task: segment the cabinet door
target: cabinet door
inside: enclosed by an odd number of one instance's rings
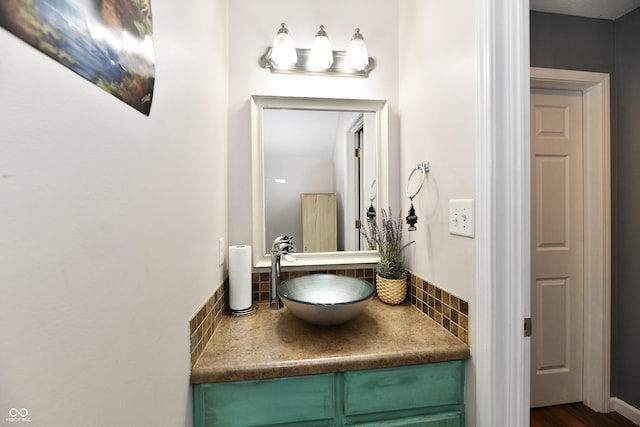
[[[463,427],[463,423],[462,414],[457,411],[445,413],[401,419],[360,424],[354,424],[353,427]]]
[[[334,374],[317,375],[266,380],[203,384],[196,385],[196,425],[204,427],[239,427],[281,425],[295,422],[299,425],[310,425],[303,422],[314,420],[331,420],[335,417]],[[311,423],[311,425],[332,425],[331,421],[319,423]]]
[[[337,250],[337,221],[336,198],[335,194],[331,193],[327,194],[311,194],[301,193],[302,215],[302,228],[303,252],[332,252]]]
[[[462,361],[454,361],[414,366],[366,371],[345,372],[345,411],[347,416],[365,414],[451,405],[463,405],[464,375]]]

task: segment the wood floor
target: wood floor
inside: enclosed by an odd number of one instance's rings
[[[530,427],[637,427],[638,425],[619,414],[614,412],[605,414],[598,413],[592,410],[581,403],[575,403],[571,404],[531,409],[530,414]]]

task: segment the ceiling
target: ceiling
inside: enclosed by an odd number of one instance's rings
[[[310,156],[332,159],[340,113],[333,111],[271,109],[265,109],[263,117],[263,132],[265,156],[272,156],[301,157]]]
[[[614,20],[639,7],[640,7],[640,0],[530,0],[530,10],[553,13],[586,17]]]

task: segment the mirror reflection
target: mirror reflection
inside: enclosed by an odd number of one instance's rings
[[[376,197],[376,146],[375,113],[358,111],[331,111],[280,109],[265,109],[263,117],[265,221],[266,234],[265,252],[269,251],[272,241],[281,234],[294,235],[299,253],[346,251],[356,251],[367,248],[359,232],[360,224],[365,221],[367,210]]]
[[[270,267],[270,251],[273,240],[282,234],[293,237],[297,252],[294,259],[285,263],[291,266],[370,264],[378,261],[377,252],[368,249],[358,230],[359,225],[366,222],[366,214],[370,207],[377,211],[388,204],[388,111],[387,101],[320,98],[303,98],[253,95],[251,100],[252,152],[252,240],[253,262],[255,267]]]

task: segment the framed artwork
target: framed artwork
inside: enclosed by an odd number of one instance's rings
[[[150,113],[155,77],[155,63],[152,25],[151,0],[0,0],[0,26],[96,85],[146,115]]]

